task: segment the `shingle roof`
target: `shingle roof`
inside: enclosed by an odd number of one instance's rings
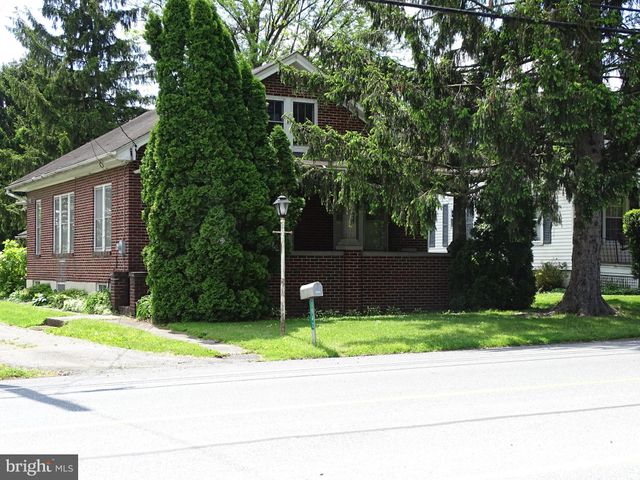
[[[155,110],[150,110],[119,127],[108,132],[49,163],[13,182],[8,187],[9,189],[18,184],[28,183],[60,171],[69,169],[79,164],[104,155],[115,153],[118,149],[132,143],[131,139],[138,139],[151,131],[158,118]]]
[[[151,131],[156,123],[158,118],[155,110],[150,110],[119,127],[87,143],[11,183],[6,189],[16,191],[18,187],[89,162],[93,159],[97,160],[106,155],[114,154],[119,149],[131,143],[131,139],[138,139]],[[303,56],[297,52],[289,55],[277,61],[267,63],[252,70],[253,74],[260,78],[261,74],[269,73],[274,68],[279,68],[280,63],[286,64],[301,63],[311,68],[311,63]]]

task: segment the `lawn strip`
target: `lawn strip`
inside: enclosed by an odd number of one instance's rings
[[[54,309],[34,306],[30,304],[5,301],[0,301],[0,322],[10,325],[27,328],[42,325],[47,317],[56,317],[73,315],[72,313]]]
[[[489,311],[460,313],[441,312],[371,317],[343,317],[318,320],[318,345],[314,348],[310,342],[310,331],[307,319],[293,319],[287,321],[287,336],[279,337],[278,321],[218,323],[214,322],[173,323],[168,326],[173,330],[200,337],[240,346],[269,360],[385,354],[483,348],[606,340],[640,337],[640,296],[605,296],[606,300],[621,313],[614,317],[579,317],[572,315],[548,315],[543,313],[558,302],[563,294],[542,294],[537,296],[536,303],[530,312]]]
[[[198,357],[223,357],[220,352],[192,343],[178,340],[168,339],[152,334],[136,328],[97,320],[85,319],[73,319],[60,328],[50,327],[45,330],[51,334],[87,340],[95,343],[122,348],[155,353],[168,353],[176,355],[186,355]]]
[[[41,376],[46,376],[50,374],[39,370],[29,369],[16,368],[5,365],[0,364],[0,380],[20,378],[31,378]]]

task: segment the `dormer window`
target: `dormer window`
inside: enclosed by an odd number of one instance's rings
[[[267,96],[268,108],[268,127],[271,132],[276,125],[282,126],[290,140],[294,154],[301,154],[305,152],[307,147],[294,139],[291,130],[291,119],[298,123],[305,123],[307,120],[317,125],[317,101],[312,99]]]

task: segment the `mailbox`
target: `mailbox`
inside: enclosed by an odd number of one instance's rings
[[[312,340],[312,344],[316,346],[316,335],[315,312],[315,308],[314,299],[323,296],[323,286],[319,281],[300,286],[300,296],[301,300],[309,299],[309,315],[311,330]]]
[[[323,286],[319,281],[300,286],[300,299],[302,300],[315,298],[323,296]]]

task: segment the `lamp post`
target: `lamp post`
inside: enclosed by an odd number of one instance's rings
[[[280,279],[280,335],[284,337],[286,326],[285,319],[286,315],[285,296],[285,232],[285,220],[290,202],[286,196],[280,195],[273,204],[275,208],[276,212],[280,219],[280,248],[281,252]]]

